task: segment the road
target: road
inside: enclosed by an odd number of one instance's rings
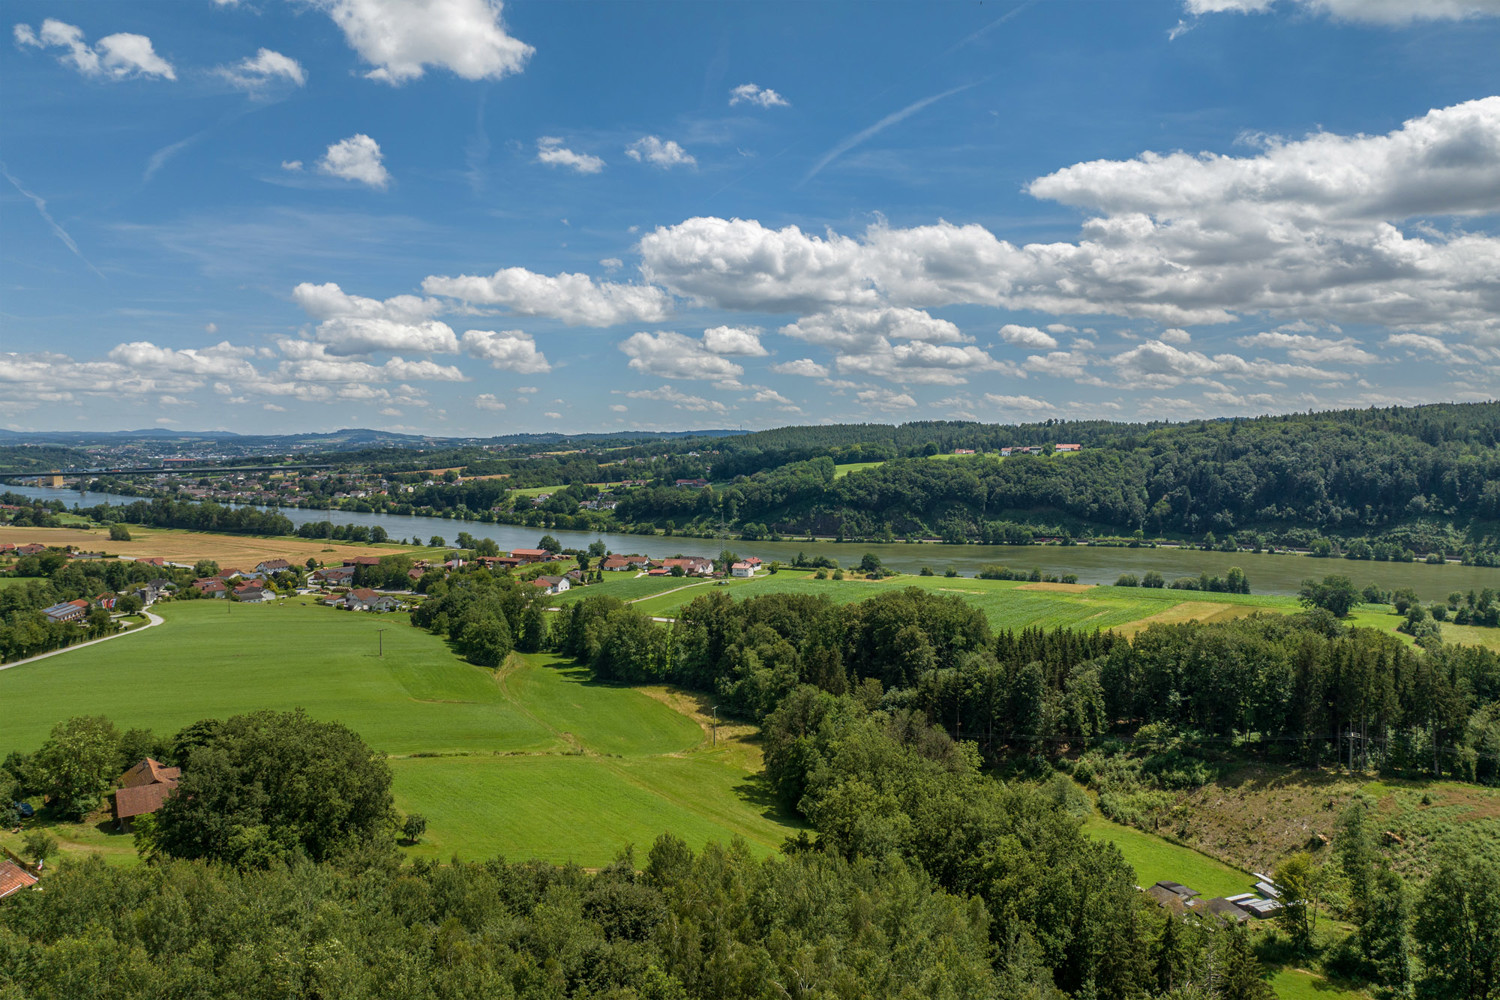
[[[6,670],[89,646],[139,633],[163,623],[164,619],[148,611],[143,611],[149,622],[145,625],[134,629],[97,639],[71,645],[66,647],[8,663],[0,664],[0,671]]]

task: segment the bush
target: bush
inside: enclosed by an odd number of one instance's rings
[[[109,532],[109,537],[111,541],[119,541],[128,542],[132,540],[131,535],[126,525],[117,522],[110,525]]]
[[[1133,574],[1127,573],[1119,576],[1114,585],[1118,587],[1136,587],[1140,586],[1138,578]]]

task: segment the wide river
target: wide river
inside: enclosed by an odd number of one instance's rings
[[[1437,600],[1454,591],[1500,587],[1500,568],[1323,560],[1292,554],[1225,553],[1173,548],[1144,548],[919,544],[904,543],[756,542],[553,530],[548,532],[569,548],[581,548],[600,540],[613,552],[663,556],[679,554],[714,557],[727,546],[740,555],[789,562],[799,553],[828,556],[847,568],[857,564],[865,552],[873,552],[889,568],[913,573],[927,566],[940,574],[950,567],[969,577],[991,563],[1060,574],[1075,573],[1082,583],[1112,583],[1122,574],[1156,570],[1169,580],[1180,576],[1221,575],[1232,565],[1241,567],[1257,594],[1295,594],[1304,579],[1336,573],[1349,576],[1359,588],[1373,582],[1386,590],[1411,586],[1423,600]],[[298,525],[309,522],[382,526],[391,538],[426,541],[436,534],[452,545],[460,531],[495,540],[502,550],[535,546],[543,529],[415,516],[280,508],[279,512]],[[0,486],[0,490],[84,507],[135,502],[141,498],[40,487]]]

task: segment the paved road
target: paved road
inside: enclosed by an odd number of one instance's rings
[[[76,644],[9,663],[0,664],[0,671],[6,670],[96,644],[139,633],[163,623],[164,619],[148,611],[144,611],[148,624],[128,631],[81,643]]]

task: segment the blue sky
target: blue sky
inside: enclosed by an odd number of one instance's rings
[[[0,61],[0,424],[19,430],[152,427],[268,432],[361,426],[446,435],[928,419],[1177,418],[1497,397],[1500,384],[1500,0],[1039,0],[993,3],[500,3],[483,0],[106,0],[60,4],[10,0]]]

